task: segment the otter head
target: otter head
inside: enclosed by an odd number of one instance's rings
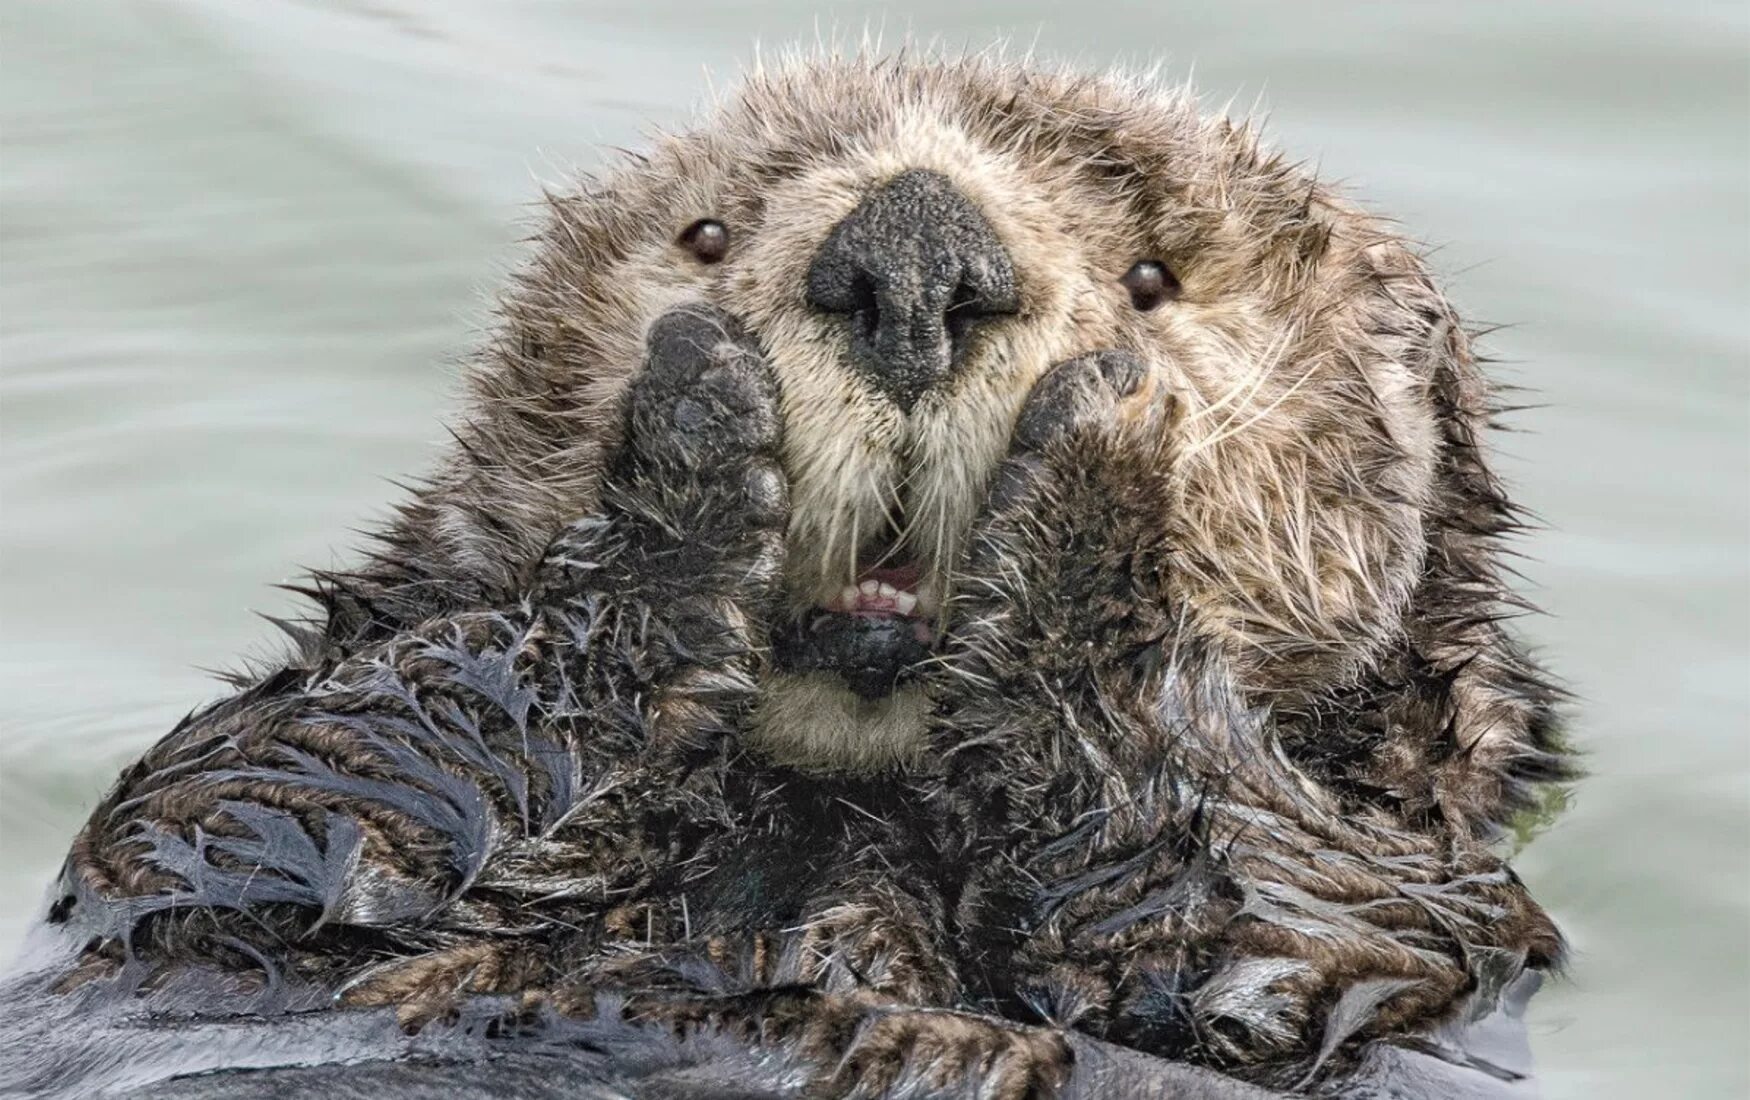
[[[652,320],[685,301],[707,300],[744,319],[780,379],[792,503],[786,605],[753,736],[765,751],[802,766],[863,770],[905,760],[920,747],[928,704],[906,671],[951,624],[956,559],[1030,387],[1054,364],[1092,349],[1127,349],[1151,364],[1180,400],[1171,497],[1158,503],[1186,611],[1223,644],[1245,689],[1286,713],[1311,714],[1414,653],[1453,673],[1447,718],[1489,738],[1529,711],[1477,658],[1497,648],[1490,543],[1507,509],[1476,448],[1486,394],[1453,314],[1406,243],[1225,119],[1202,117],[1186,94],[1126,80],[1047,74],[991,60],[818,60],[752,73],[736,95],[699,124],[577,192],[555,195],[538,250],[503,307],[508,323],[476,381],[477,417],[462,433],[474,461],[420,503],[448,558],[473,571],[532,555],[556,523],[587,505],[623,387]]]

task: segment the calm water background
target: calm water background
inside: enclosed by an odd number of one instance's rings
[[[753,50],[868,22],[959,46],[1005,37],[1086,66],[1162,59],[1220,103],[1264,100],[1276,139],[1442,248],[1436,261],[1471,317],[1515,324],[1489,342],[1546,405],[1501,441],[1510,478],[1550,526],[1527,542],[1526,589],[1552,614],[1525,627],[1579,694],[1576,733],[1592,772],[1567,814],[1517,861],[1575,942],[1574,970],[1535,1004],[1534,1038],[1551,1097],[1750,1095],[1750,513],[1750,68],[1746,8],[1613,3],[1288,5],[1135,3],[935,2],[879,8],[768,2],[512,3],[7,3],[0,10],[0,822],[0,951],[10,951],[75,827],[118,769],[217,687],[202,671],[267,646],[271,630],[249,614],[294,606],[268,584],[344,558],[352,533],[396,496],[386,477],[420,471],[435,451],[456,365],[485,319],[487,294],[511,263],[537,179],[561,179],[655,123],[680,123],[712,73],[721,84]]]

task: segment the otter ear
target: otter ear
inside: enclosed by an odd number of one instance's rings
[[[1489,465],[1483,438],[1502,410],[1471,349],[1471,339],[1433,285],[1418,279],[1411,305],[1419,324],[1404,344],[1408,368],[1424,381],[1437,425],[1435,480],[1423,524],[1426,552],[1423,569],[1410,594],[1397,640],[1353,683],[1284,723],[1287,748],[1311,767],[1338,768],[1329,780],[1395,804],[1406,817],[1423,825],[1442,824],[1462,835],[1486,838],[1498,835],[1514,815],[1536,804],[1540,787],[1575,775],[1562,743],[1559,711],[1565,697],[1508,631],[1509,620],[1535,610],[1507,586],[1503,542],[1523,529],[1525,518]]]

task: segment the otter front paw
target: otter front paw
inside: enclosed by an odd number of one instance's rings
[[[1170,518],[1162,504],[1169,499],[1175,402],[1162,382],[1144,363],[1126,352],[1091,352],[1053,368],[1036,385],[1018,418],[1007,459],[998,468],[983,516],[975,526],[969,546],[957,633],[964,647],[994,658],[1006,650],[1019,662],[1014,671],[1075,668],[1134,657],[1164,637]]]
[[[715,595],[759,602],[769,601],[781,567],[782,532],[788,515],[788,489],[777,460],[781,429],[776,381],[756,343],[732,316],[708,306],[682,307],[656,320],[649,333],[645,366],[630,384],[623,443],[608,469],[601,512],[572,524],[549,555],[543,589],[600,590],[660,607],[673,599]]]
[[[778,460],[781,428],[776,380],[756,343],[733,317],[712,307],[686,306],[659,318],[649,332],[645,366],[629,385],[623,442],[607,469],[599,512],[572,523],[557,539],[540,568],[531,596],[577,643],[577,666],[571,673],[580,712],[590,714],[598,731],[617,732],[665,753],[705,747],[736,727],[748,706],[768,647],[769,623],[782,571],[789,491]]]
[[[756,342],[734,316],[708,305],[689,305],[659,317],[648,332],[646,366],[631,384],[627,437],[621,453],[620,476],[628,474],[626,467],[688,472],[706,481],[719,481],[752,468],[763,468],[776,454],[780,432],[777,383]],[[780,502],[768,499],[760,501],[767,509]]]

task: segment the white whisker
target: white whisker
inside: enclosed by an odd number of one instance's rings
[[[1266,406],[1237,426],[1221,430],[1206,439],[1200,440],[1184,454],[1186,458],[1194,457],[1245,431],[1269,415],[1299,390],[1316,372],[1317,362],[1309,364],[1293,383]]]

